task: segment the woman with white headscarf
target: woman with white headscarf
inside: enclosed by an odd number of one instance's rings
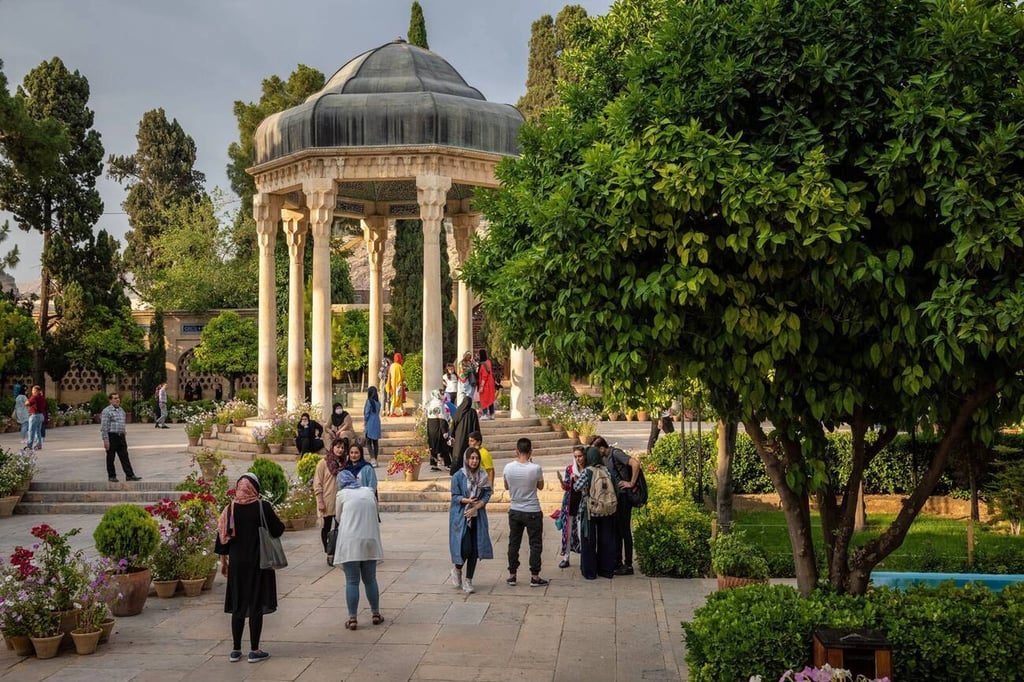
[[[427,435],[430,452],[430,470],[436,472],[441,471],[438,465],[442,460],[447,468],[451,466],[451,457],[447,443],[450,432],[450,425],[446,408],[442,399],[442,390],[436,389],[431,392],[431,398],[425,406],[425,413],[427,421]]]
[[[384,620],[379,611],[379,590],[376,578],[376,564],[383,556],[375,491],[371,488],[362,486],[358,478],[350,471],[344,469],[338,474],[335,516],[338,520],[338,538],[334,553],[334,565],[343,567],[346,581],[346,603],[349,617],[345,623],[346,629],[356,630],[359,599],[359,584],[361,579],[370,605],[373,625],[380,624]]]
[[[466,450],[463,467],[453,476],[451,483],[451,498],[449,524],[449,546],[452,563],[451,580],[454,587],[461,587],[468,595],[474,592],[472,581],[478,559],[493,559],[493,550],[489,535],[489,528],[486,506],[493,492],[489,476],[481,466],[480,452],[477,448],[471,447]]]
[[[255,663],[269,658],[269,654],[259,648],[264,614],[273,613],[277,608],[276,575],[274,569],[260,569],[259,530],[262,516],[272,536],[280,537],[285,529],[270,503],[259,498],[260,482],[255,474],[247,472],[237,480],[234,498],[220,514],[215,552],[221,556],[221,573],[227,577],[224,611],[232,615],[231,623],[233,647],[229,655],[229,662],[241,661],[241,639],[247,617],[249,621],[251,651],[248,655],[248,662]]]

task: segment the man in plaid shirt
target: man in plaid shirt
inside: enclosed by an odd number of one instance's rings
[[[115,452],[119,458],[127,481],[141,481],[141,477],[135,476],[129,457],[126,439],[126,415],[120,404],[120,397],[118,393],[111,393],[109,397],[110,403],[101,413],[100,431],[106,453],[106,460],[109,482],[118,482],[114,465]]]

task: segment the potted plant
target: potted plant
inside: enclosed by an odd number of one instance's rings
[[[268,448],[271,454],[279,454],[282,450],[285,439],[294,436],[296,432],[295,423],[287,417],[283,416],[277,416],[272,419],[268,428],[266,439],[268,444]]]
[[[208,428],[206,421],[201,413],[200,415],[193,415],[188,418],[185,423],[184,428],[188,441],[188,446],[198,446],[200,437],[204,435],[204,431]]]
[[[201,549],[193,545],[183,556],[181,562],[181,581],[184,587],[185,597],[192,597],[199,596],[207,577],[217,564],[218,558],[211,547]]]
[[[267,436],[268,437],[270,430],[270,426],[257,426],[252,429],[252,435],[255,441],[257,448],[257,454],[265,454],[269,452]]]
[[[212,480],[223,471],[224,467],[223,462],[223,457],[219,450],[215,448],[203,447],[195,454],[193,463],[198,465],[205,480]]]
[[[712,569],[717,577],[719,589],[724,589],[758,583],[768,582],[769,569],[767,561],[760,547],[747,541],[743,531],[735,530],[731,533],[719,535],[713,542],[711,549],[711,559]]]
[[[79,594],[77,600],[80,605],[77,628],[71,631],[77,654],[86,655],[94,653],[102,636],[103,624],[107,617],[108,611],[107,603],[112,599],[114,588],[109,570],[110,562],[105,559],[100,559],[88,565],[88,579]]]
[[[32,603],[25,598],[29,583],[25,582],[32,569],[30,558],[23,563],[19,559],[27,550],[18,547],[10,559],[10,564],[4,566],[0,575],[0,629],[9,648],[13,649],[18,656],[28,656],[33,654],[33,647],[29,638]]]
[[[152,575],[149,566],[150,557],[160,541],[159,525],[149,512],[133,504],[125,504],[112,507],[104,514],[93,535],[98,553],[116,563],[114,577],[121,596],[110,606],[114,616],[130,616],[139,614],[144,607]]]
[[[302,486],[296,486],[291,489],[287,498],[276,510],[280,518],[286,522],[286,527],[292,530],[303,530],[315,523],[316,509],[316,498],[311,488]]]
[[[425,458],[429,456],[429,449],[424,447],[408,447],[397,450],[394,454],[391,461],[388,466],[387,471],[388,476],[403,473],[406,480],[410,481],[418,479],[420,467]]]

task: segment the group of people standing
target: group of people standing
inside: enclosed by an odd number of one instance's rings
[[[36,385],[32,386],[30,394],[27,394],[26,386],[17,382],[14,387],[14,393],[15,403],[12,415],[19,424],[22,447],[41,451],[46,433],[46,423],[48,415],[48,404],[40,386]]]

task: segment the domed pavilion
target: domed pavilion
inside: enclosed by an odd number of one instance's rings
[[[381,262],[388,231],[398,219],[421,219],[423,232],[423,376],[440,378],[443,373],[439,234],[445,219],[451,219],[459,263],[464,263],[480,219],[472,204],[476,187],[496,187],[495,167],[502,158],[519,154],[517,135],[524,118],[514,106],[489,102],[442,57],[400,39],[358,55],[336,72],[322,89],[297,106],[265,118],[255,132],[255,164],[250,170],[258,190],[253,200],[259,247],[259,406],[261,417],[270,414],[277,402],[276,304],[274,251],[280,222],[289,251],[287,404],[292,408],[305,400],[304,251],[306,237],[312,239],[312,402],[327,410],[332,402],[331,359],[330,237],[336,218],[360,219],[367,251],[370,274],[369,382],[375,386],[383,351],[383,308]],[[510,372],[514,416],[528,416],[533,392],[532,352],[513,347]],[[471,293],[461,280],[458,286],[458,357],[473,347]],[[424,380],[423,401],[427,401],[432,384]]]

